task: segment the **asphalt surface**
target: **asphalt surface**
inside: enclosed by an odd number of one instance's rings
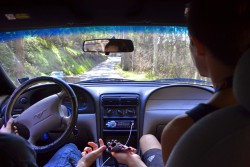
[[[123,78],[119,73],[116,69],[115,71],[115,66],[121,62],[121,57],[107,57],[109,58],[105,61],[99,64],[93,68],[89,71],[79,76],[80,78],[80,80],[91,80],[97,78],[117,78],[121,79]]]

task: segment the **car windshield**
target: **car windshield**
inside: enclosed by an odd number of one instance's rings
[[[187,28],[179,26],[91,26],[89,27],[57,28],[45,29],[35,29],[22,31],[2,32],[0,35],[0,40],[1,64],[16,86],[19,84],[18,79],[27,78],[31,78],[39,76],[50,76],[62,79],[69,83],[73,83],[86,81],[95,82],[139,82],[137,81],[168,82],[175,83],[180,82],[202,84],[211,84],[207,80],[199,75],[192,61],[189,48],[189,40]],[[96,52],[83,52],[83,43],[85,40],[98,39],[108,39],[106,38],[127,39],[132,40],[134,45],[134,51],[126,53],[113,53],[107,54]]]

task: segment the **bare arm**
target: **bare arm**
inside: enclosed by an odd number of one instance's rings
[[[164,165],[167,161],[172,150],[179,139],[182,136],[186,130],[192,126],[193,122],[191,118],[184,114],[175,118],[168,124],[167,124],[163,130],[161,138],[162,153]]]
[[[120,163],[125,164],[129,167],[146,167],[146,166],[142,160],[141,160],[140,156],[132,152],[122,153],[118,153],[112,152],[112,156]]]

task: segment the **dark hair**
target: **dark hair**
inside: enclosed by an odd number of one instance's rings
[[[188,28],[190,35],[195,37],[203,43],[209,49],[212,54],[224,63],[231,66],[235,66],[239,58],[250,46],[250,0],[193,0],[187,6],[185,13],[187,21]]]

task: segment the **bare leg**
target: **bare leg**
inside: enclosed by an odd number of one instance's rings
[[[161,145],[155,136],[150,134],[146,134],[148,135],[143,135],[140,140],[140,145],[142,153],[143,154],[150,149],[156,148],[161,149]]]

